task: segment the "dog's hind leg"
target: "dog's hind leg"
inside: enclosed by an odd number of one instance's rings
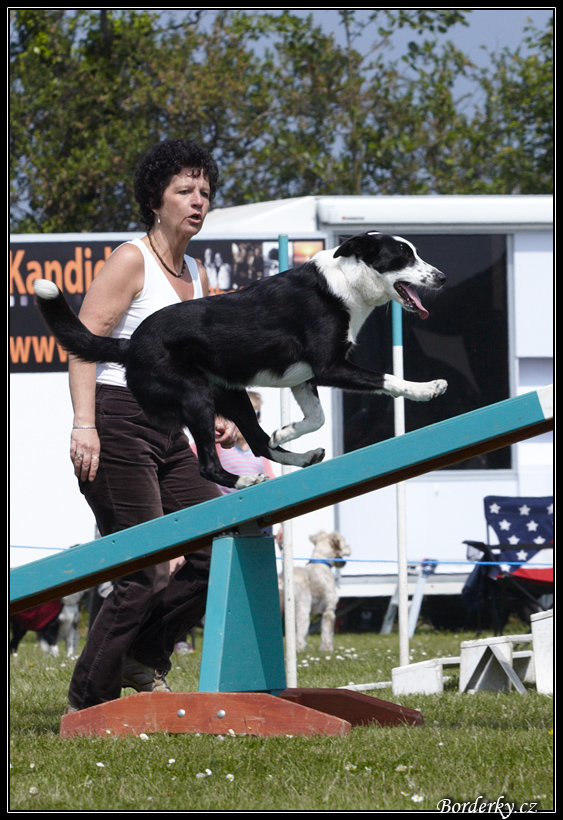
[[[37,631],[37,635],[40,647],[43,652],[54,657],[58,657],[59,655],[58,641],[60,624],[58,617],[52,621],[40,630]]]
[[[335,612],[332,610],[326,610],[322,615],[321,622],[321,639],[319,647],[319,651],[324,652],[333,652],[333,642],[335,618]]]
[[[324,413],[315,387],[309,382],[304,382],[291,388],[293,394],[304,416],[302,421],[289,424],[273,433],[270,439],[270,446],[274,448],[321,428],[325,421]]]
[[[9,644],[9,649],[12,654],[17,654],[18,645],[28,630],[23,626],[14,620],[10,620],[10,625],[12,633],[12,637]]]
[[[310,588],[298,582],[296,586],[295,595],[296,640],[296,648],[298,652],[302,652],[306,650],[307,644],[307,638],[310,626],[312,599]]]
[[[224,469],[217,454],[215,439],[215,417],[216,413],[235,421],[224,406],[216,406],[214,392],[205,379],[192,379],[183,400],[182,413],[185,425],[189,428],[196,444],[201,476],[221,486],[239,489],[267,480],[268,476],[262,473],[246,476],[239,476]]]

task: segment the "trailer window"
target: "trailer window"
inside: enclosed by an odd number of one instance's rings
[[[409,431],[509,398],[506,235],[412,235],[402,234],[416,246],[420,256],[446,274],[447,282],[442,291],[422,293],[422,300],[431,316],[423,322],[417,315],[403,312],[404,375],[407,380],[418,381],[445,378],[450,386],[444,395],[428,403],[405,402],[405,425]],[[348,452],[393,436],[393,402],[389,397],[344,393],[343,398],[343,427],[344,451]],[[387,307],[374,310],[362,329],[351,360],[369,370],[392,372],[392,343],[391,310]],[[511,449],[507,447],[460,463],[456,469],[505,469],[511,467]]]

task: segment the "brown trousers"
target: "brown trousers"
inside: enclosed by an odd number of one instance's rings
[[[170,659],[175,643],[204,617],[211,552],[211,546],[186,556],[186,562],[170,579],[168,562],[115,579],[112,592],[105,600],[89,631],[86,645],[76,664],[69,690],[69,703],[76,708],[83,708],[120,697],[123,661],[126,655],[166,673],[171,667]],[[148,421],[127,388],[98,385],[96,392],[96,423],[101,442],[100,465],[94,482],[80,482],[80,488],[94,513],[100,533],[106,535],[219,496],[220,489],[200,476],[198,464],[184,433],[166,433]]]

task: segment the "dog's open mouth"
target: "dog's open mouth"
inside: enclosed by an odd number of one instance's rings
[[[394,284],[395,289],[400,297],[404,308],[411,311],[418,311],[419,315],[421,319],[427,319],[429,316],[429,312],[425,309],[413,287],[402,281],[399,281]]]

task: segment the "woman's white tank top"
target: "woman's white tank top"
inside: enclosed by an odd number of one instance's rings
[[[143,320],[156,311],[165,307],[182,301],[170,283],[155,259],[140,239],[135,239],[130,242],[142,251],[144,258],[144,284],[140,293],[131,302],[128,308],[109,335],[113,338],[129,339],[135,330]],[[125,370],[122,365],[114,363],[98,363],[96,373],[96,382],[107,385],[126,386]],[[185,256],[186,263],[194,286],[194,298],[201,298],[203,294],[197,261],[189,256]]]

